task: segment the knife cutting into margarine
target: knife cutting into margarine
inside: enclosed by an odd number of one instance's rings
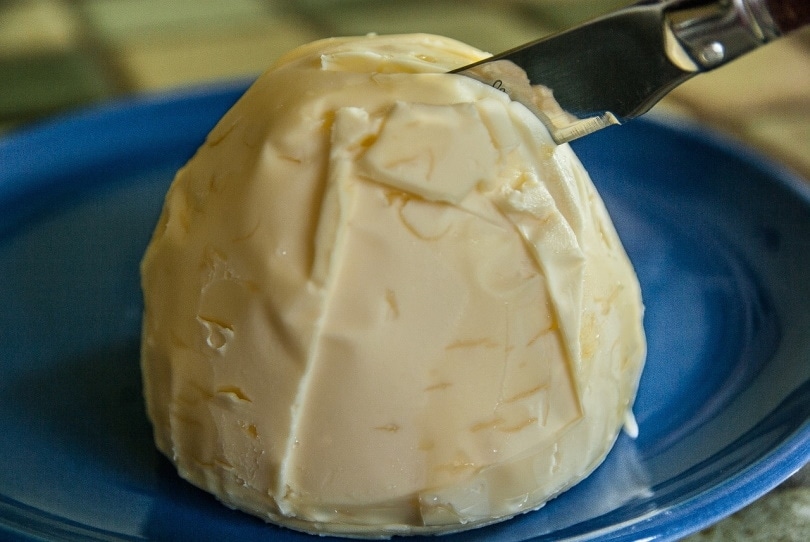
[[[525,105],[542,120],[557,143],[568,142],[608,126],[622,123],[646,112],[672,89],[694,76],[721,66],[785,34],[810,23],[810,0],[650,0],[637,3],[573,28],[521,46],[453,71],[479,80],[506,92],[512,99]]]

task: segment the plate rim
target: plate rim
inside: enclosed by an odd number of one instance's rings
[[[649,517],[638,517],[628,522],[576,537],[570,540],[634,540],[643,535],[646,540],[667,541],[686,536],[710,525],[745,507],[763,496],[810,462],[810,419],[806,421],[777,447],[761,457],[738,474]],[[55,145],[67,132],[101,123],[109,123],[139,115],[146,117],[167,109],[209,100],[225,103],[232,98],[237,99],[248,87],[250,80],[234,80],[121,98],[79,109],[16,129],[0,136],[0,159],[38,145]],[[791,168],[745,143],[715,129],[691,120],[653,114],[633,122],[647,124],[685,138],[735,159],[763,173],[771,180],[780,184],[810,210],[810,181]],[[3,182],[22,174],[20,166],[0,169],[0,205],[12,198],[19,198],[41,187],[31,182],[23,183],[22,190],[10,190]],[[0,515],[0,533],[10,528]],[[27,534],[11,530],[11,533],[25,538]],[[536,535],[525,540],[531,541],[548,535]],[[39,163],[34,169],[42,169],[48,165]],[[49,518],[46,522],[52,530],[55,526]],[[123,533],[114,533],[124,539],[128,536]],[[17,165],[22,164],[19,156],[15,156]],[[96,532],[91,526],[83,526],[89,531]],[[65,534],[77,534],[72,529]]]

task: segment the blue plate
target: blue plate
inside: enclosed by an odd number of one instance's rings
[[[493,526],[445,538],[441,540],[675,540],[722,518],[773,488],[810,459],[810,232],[810,192],[806,184],[756,156],[693,128],[638,121],[582,139],[574,145],[605,199],[638,272],[645,297],[649,355],[636,406],[641,435],[634,441],[622,435],[606,461],[592,476],[539,511]],[[314,540],[309,536],[274,527],[218,504],[214,498],[179,479],[171,465],[156,452],[142,403],[138,357],[141,302],[138,266],[174,171],[190,157],[211,127],[244,90],[243,84],[173,96],[136,100],[85,113],[0,140],[0,524],[0,538],[107,540]]]

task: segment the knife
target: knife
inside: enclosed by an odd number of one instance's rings
[[[500,89],[535,113],[548,128],[554,141],[561,144],[589,134],[605,127],[622,123],[646,112],[672,89],[694,76],[721,66],[787,33],[810,23],[810,0],[645,0],[565,31],[515,48],[450,72],[471,77]]]

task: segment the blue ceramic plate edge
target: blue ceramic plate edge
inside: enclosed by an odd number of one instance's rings
[[[782,446],[768,454],[733,478],[666,510],[666,519],[662,514],[640,518],[609,532],[593,533],[572,540],[597,540],[626,541],[645,540],[665,542],[677,540],[711,525],[748,505],[777,486],[810,461],[810,419],[800,429],[783,442]],[[230,97],[238,98],[251,81],[238,80],[116,99],[99,105],[73,111],[45,121],[35,123],[0,136],[0,154],[33,139],[43,141],[72,127],[101,120],[108,121],[122,115],[130,116],[135,111],[146,113],[179,103],[185,103],[219,97],[223,100]],[[738,158],[747,164],[768,173],[768,177],[782,185],[799,198],[806,206],[810,207],[810,183],[798,173],[747,145],[713,129],[692,121],[658,115],[634,121],[652,124]],[[11,173],[0,173],[0,182]],[[13,533],[26,539],[27,534]],[[1,534],[7,526],[0,526]],[[101,533],[103,539],[109,539]]]
[[[667,510],[669,514],[666,522],[661,520],[661,513],[613,531],[608,538],[583,538],[583,540],[608,540],[618,542],[634,542],[638,540],[662,542],[673,542],[710,526],[751,504],[774,489],[810,462],[810,420],[806,420],[801,429],[783,442],[782,446],[768,454],[736,476]],[[801,174],[728,134],[690,119],[675,117],[653,112],[645,117],[633,121],[656,125],[668,131],[676,133],[727,155],[731,155],[765,173],[773,181],[777,182],[799,198],[805,206],[810,207],[810,179],[805,179]],[[667,530],[660,529],[667,524],[674,528]]]

